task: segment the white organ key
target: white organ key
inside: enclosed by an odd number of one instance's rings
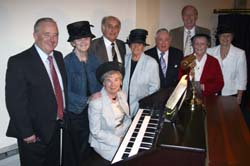
[[[119,149],[116,154],[112,162],[112,164],[117,162],[123,159],[122,158],[122,157],[125,151],[125,149],[126,149],[131,137],[132,137],[132,135],[137,124],[140,118],[143,111],[143,109],[139,109],[129,129],[120,146]]]
[[[138,136],[137,136],[132,148],[130,153],[129,156],[130,157],[138,153],[139,149],[141,143],[145,132],[147,128],[148,122],[149,124],[150,116],[145,116],[141,127],[139,131]]]

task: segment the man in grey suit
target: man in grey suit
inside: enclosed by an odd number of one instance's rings
[[[170,30],[170,34],[172,37],[172,39],[171,46],[175,47],[183,51],[184,55],[185,56],[190,54],[193,53],[193,49],[191,45],[191,37],[192,37],[196,34],[200,34],[200,33],[209,35],[210,37],[210,30],[206,28],[201,27],[196,25],[196,23],[198,16],[198,11],[194,6],[190,5],[186,5],[182,10],[182,18],[184,25],[185,26],[178,27],[174,29]]]
[[[102,27],[101,25],[103,36],[92,41],[91,46],[89,52],[93,53],[92,54],[97,56],[101,63],[103,63],[109,61],[117,61],[121,63],[125,62],[124,61],[124,57],[126,53],[126,50],[125,43],[117,38],[120,31],[121,26],[121,22],[120,21],[117,17],[111,16],[107,16],[102,19]]]

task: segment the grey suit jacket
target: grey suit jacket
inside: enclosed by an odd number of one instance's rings
[[[91,54],[97,56],[97,57],[100,61],[102,63],[109,61],[108,60],[107,50],[106,49],[103,37],[99,37],[101,38],[98,38],[92,41],[89,51]],[[124,62],[124,58],[126,53],[126,49],[125,44],[124,42],[118,39],[117,38],[116,43],[117,45],[123,62]]]
[[[179,49],[183,51],[184,43],[183,45],[184,38],[183,40],[184,34],[184,26],[180,27],[170,30],[170,34],[172,37],[171,46]],[[210,36],[210,31],[209,29],[197,26],[195,28],[195,34],[197,34],[201,33],[206,34]]]
[[[119,103],[119,105],[122,109],[126,115],[125,116],[123,121],[123,125],[120,126],[116,128],[115,117],[111,102],[109,98],[105,89],[103,88],[101,91],[101,97],[90,101],[88,111],[89,122],[90,132],[89,141],[90,145],[94,148],[94,150],[104,158],[107,160],[111,161],[120,144],[120,138],[124,136],[127,130],[131,123],[131,119],[129,115],[129,108],[127,102],[127,98],[124,92],[123,91],[119,91],[117,95],[117,99]]]

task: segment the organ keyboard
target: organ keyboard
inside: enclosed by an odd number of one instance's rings
[[[135,155],[139,152],[140,152],[151,149],[153,145],[154,141],[156,137],[155,136],[157,132],[160,120],[160,116],[155,115],[151,110],[147,109],[139,109],[133,121],[118,150],[112,161],[112,164],[124,159]]]
[[[184,103],[177,115],[176,121],[172,122],[166,121],[165,114],[166,111],[164,106],[172,91],[168,89],[164,89],[143,99],[140,103],[140,107],[134,119],[116,153],[112,161],[112,165],[132,166],[141,165],[165,165],[170,163],[174,163],[177,165],[205,165],[206,149],[204,125],[205,112],[203,108],[199,108],[200,110],[190,112],[188,103]],[[141,109],[146,108],[148,109]]]

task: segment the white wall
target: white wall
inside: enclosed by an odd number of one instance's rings
[[[121,32],[119,36],[120,39],[125,40],[130,30],[135,27],[135,12],[136,2],[133,0],[70,0],[44,0],[40,1],[36,0],[1,0],[0,7],[0,18],[1,22],[0,31],[1,35],[0,46],[1,53],[0,68],[0,137],[0,149],[13,143],[16,139],[7,138],[5,134],[9,119],[5,104],[5,93],[4,89],[5,85],[5,76],[7,61],[9,57],[26,49],[33,44],[33,39],[32,34],[33,30],[33,26],[36,20],[41,17],[52,17],[57,21],[59,29],[59,43],[57,49],[63,52],[64,55],[70,52],[72,48],[69,43],[66,42],[68,37],[66,26],[68,24],[75,21],[88,20],[95,26],[92,31],[97,37],[101,36],[100,23],[103,16],[110,15],[114,15],[121,19],[122,25]]]

